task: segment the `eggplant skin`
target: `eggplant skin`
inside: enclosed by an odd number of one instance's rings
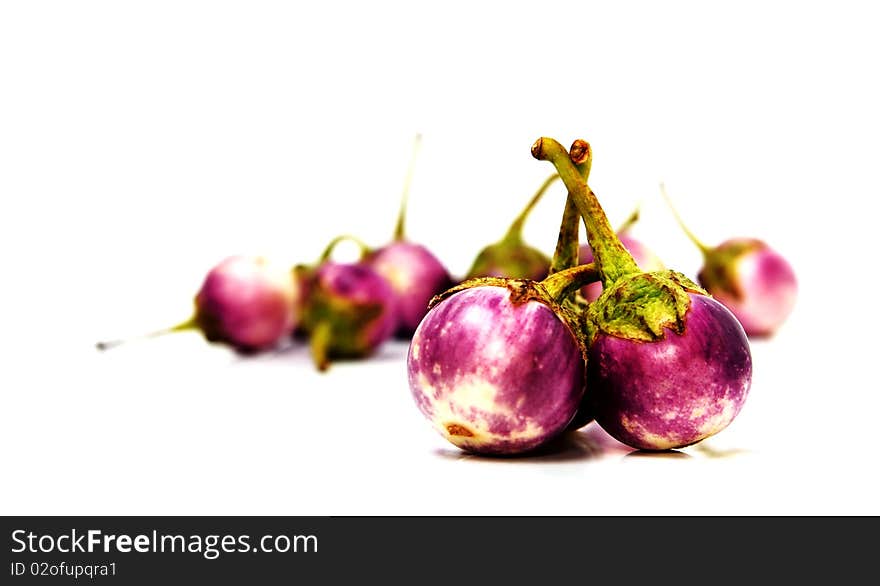
[[[389,282],[394,293],[394,304],[397,321],[396,338],[409,339],[427,312],[430,300],[436,295],[453,286],[453,280],[446,268],[425,246],[404,241],[396,241],[374,252],[366,261]]]
[[[726,249],[743,246],[743,242],[752,243],[751,248],[736,257],[727,268],[734,281],[726,286],[712,278],[711,272],[704,268],[699,275],[700,282],[713,297],[727,307],[737,318],[750,338],[764,338],[772,336],[788,318],[794,308],[798,291],[797,279],[793,269],[786,259],[760,240],[733,239],[720,245],[717,250],[723,253]]]
[[[209,271],[195,298],[195,322],[208,341],[226,343],[245,353],[260,351],[273,347],[281,339],[291,334],[298,318],[296,307],[299,296],[297,287],[286,268],[275,265],[263,257],[229,256]]]
[[[508,288],[493,286],[479,286],[455,293],[432,308],[416,330],[410,345],[407,362],[410,389],[418,409],[448,441],[464,450],[481,454],[517,454],[534,449],[561,433],[574,416],[584,392],[585,364],[580,346],[566,323],[545,304],[535,300],[513,304]]]
[[[328,351],[331,356],[342,358],[354,358],[367,356],[392,336],[397,323],[394,311],[394,293],[388,281],[366,263],[342,263],[329,261],[320,266],[311,285],[310,302],[306,314],[306,321],[310,327],[325,321],[331,324],[333,333],[328,345]]]
[[[600,333],[590,346],[587,359],[587,398],[591,413],[602,428],[617,440],[636,449],[649,450],[675,449],[691,445],[717,433],[729,425],[742,409],[751,385],[752,361],[748,340],[742,325],[725,306],[708,296],[691,293],[683,334],[667,329],[663,338],[653,342],[628,340]]]

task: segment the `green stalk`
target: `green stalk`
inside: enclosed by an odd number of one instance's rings
[[[367,257],[372,251],[368,245],[362,240],[352,235],[344,234],[338,236],[331,240],[322,253],[319,258],[319,264],[324,262],[329,259],[333,251],[338,244],[344,241],[350,241],[354,243],[359,247],[361,254],[361,260]]]
[[[394,241],[401,241],[405,240],[405,224],[410,188],[417,158],[421,145],[421,134],[416,134],[409,166],[405,179],[403,191],[394,234]]]
[[[148,339],[172,333],[189,330],[199,329],[194,315],[185,321],[170,327],[158,330],[130,338],[102,341],[96,342],[96,348],[102,351],[110,349],[121,345],[129,341],[140,339]]]
[[[511,242],[518,243],[522,241],[522,234],[525,222],[530,214],[532,210],[541,199],[549,187],[560,177],[555,173],[547,178],[532,197],[526,206],[512,223],[507,232],[502,240],[506,242]]]
[[[640,217],[640,206],[636,206],[632,213],[627,218],[618,228],[616,232],[618,235],[622,235],[628,230],[636,223],[637,223]]]
[[[556,248],[551,262],[549,274],[551,275],[559,271],[576,266],[579,262],[579,228],[581,220],[581,215],[572,197],[568,193]],[[590,145],[585,141],[575,141],[570,152],[570,157],[577,167],[585,182],[588,182],[592,161],[592,151]]]
[[[331,324],[326,321],[321,321],[315,328],[311,334],[309,342],[310,351],[314,364],[319,371],[325,371],[330,367],[329,352],[329,348],[331,340],[332,330]]]
[[[562,270],[551,275],[541,282],[547,292],[557,303],[561,303],[577,290],[586,285],[595,282],[599,280],[599,273],[594,263],[590,263],[583,265],[577,265],[573,267]]]
[[[685,223],[674,205],[665,188],[665,184],[661,182],[660,187],[661,194],[667,204],[678,224],[685,234],[707,259],[711,256],[712,248],[708,246],[698,239]]]
[[[620,278],[628,275],[641,273],[634,259],[622,244],[612,228],[594,192],[590,189],[564,147],[552,138],[541,137],[532,145],[532,154],[536,159],[549,161],[554,165],[575,203],[586,225],[588,242],[593,251],[595,262],[604,287],[607,288]]]

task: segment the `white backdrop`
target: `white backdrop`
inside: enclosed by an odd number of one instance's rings
[[[880,134],[877,15],[869,2],[606,3],[566,2],[325,3],[156,1],[152,2],[9,2],[0,7],[0,252],[3,261],[0,416],[0,513],[241,514],[808,512],[878,513],[872,430],[880,403],[872,365],[875,348],[873,242]],[[643,219],[634,230],[671,266],[693,275],[701,262],[658,196],[662,180],[694,231],[710,244],[735,236],[762,237],[790,259],[800,278],[801,296],[791,320],[774,340],[756,345],[755,386],[742,416],[716,440],[736,457],[717,460],[696,449],[686,465],[658,458],[621,467],[621,454],[510,463],[464,458],[431,431],[410,403],[403,372],[404,344],[390,345],[374,360],[315,373],[300,349],[247,362],[188,333],[97,354],[95,340],[154,329],[187,318],[193,295],[209,267],[230,253],[262,253],[289,264],[313,261],[330,237],[349,231],[378,246],[390,237],[415,133],[424,135],[411,190],[409,235],[428,246],[460,276],[480,247],[498,238],[552,167],[531,158],[529,148],[538,136],[589,140],[595,152],[591,184],[615,225],[640,201]],[[551,252],[565,193],[557,184],[526,226],[526,240]],[[656,485],[658,474],[668,480],[669,498],[641,498],[644,484]],[[475,499],[450,487],[481,487],[506,496]],[[699,478],[721,492],[676,495]],[[558,494],[571,499],[525,498],[533,494]]]

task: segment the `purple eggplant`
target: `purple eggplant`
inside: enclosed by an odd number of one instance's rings
[[[478,454],[506,455],[527,453],[546,444],[564,432],[578,411],[584,396],[585,368],[585,347],[576,306],[571,301],[580,287],[599,278],[593,265],[577,265],[579,217],[567,202],[556,251],[548,267],[553,274],[541,281],[492,277],[474,278],[436,297],[412,339],[407,359],[410,390],[419,410],[447,440],[462,449]],[[592,157],[587,147],[581,171],[587,173]]]
[[[787,260],[762,240],[751,238],[732,238],[715,247],[710,247],[698,239],[685,224],[661,184],[661,191],[680,226],[687,236],[703,254],[703,265],[697,274],[699,283],[738,318],[748,336],[755,338],[768,337],[777,331],[787,319],[793,310],[797,296],[798,288],[795,272]]]
[[[737,316],[750,338],[769,337],[779,329],[793,311],[798,291],[797,280],[793,269],[786,259],[761,240],[739,238],[727,240],[707,253],[705,263],[698,275],[699,282],[719,301],[729,308]]]
[[[147,334],[142,337],[152,337],[169,333],[193,329],[201,331],[208,341],[224,343],[243,353],[252,353],[273,347],[280,341],[287,338],[298,323],[300,291],[295,280],[288,269],[273,264],[264,257],[238,255],[227,257],[208,272],[194,300],[195,310],[191,318],[175,326]],[[98,342],[97,347],[103,350],[119,345],[126,340]]]
[[[416,135],[413,154],[406,179],[393,240],[389,244],[369,253],[364,260],[389,282],[394,294],[395,312],[397,316],[396,337],[403,339],[409,339],[428,310],[428,305],[431,298],[452,286],[453,280],[443,263],[424,245],[408,241],[406,237],[405,224],[410,185],[417,156],[421,141],[421,135]]]
[[[588,241],[594,253],[594,262],[604,289],[599,298],[588,306],[582,317],[587,341],[587,384],[582,409],[588,409],[600,426],[614,438],[634,448],[646,450],[666,450],[692,445],[726,428],[741,410],[751,385],[752,365],[748,341],[742,326],[730,311],[682,274],[671,270],[643,272],[612,229],[598,200],[576,168],[565,148],[551,138],[540,138],[531,148],[534,158],[553,162],[586,224]]]
[[[397,318],[396,337],[403,339],[409,339],[428,310],[430,299],[452,286],[453,280],[446,268],[425,246],[399,239],[373,252],[366,260],[374,269],[388,281],[394,294],[394,305]]]
[[[690,306],[686,313],[685,331],[680,335],[669,329],[662,338],[648,343],[638,342],[601,332],[593,341],[588,354],[587,383],[590,393],[589,401],[594,415],[603,429],[620,441],[635,448],[652,450],[683,447],[695,443],[724,429],[740,411],[749,390],[752,366],[748,341],[743,330],[725,307],[711,298],[698,293],[689,293]]]
[[[300,265],[293,270],[303,284],[301,286],[307,293],[303,307],[301,334],[308,337],[314,364],[320,371],[328,370],[332,359],[351,359],[368,357],[392,336],[397,325],[395,309],[395,294],[389,282],[364,260],[370,252],[365,244],[352,236],[344,235],[333,239],[314,267]],[[360,245],[362,257],[360,261],[344,263],[329,260],[333,249],[342,240],[351,240]]]
[[[298,296],[290,273],[286,268],[270,266],[267,260],[261,257],[253,258],[239,256],[226,259],[208,274],[195,299],[195,322],[209,341],[228,342],[240,349],[251,350],[260,350],[272,347],[291,333],[298,317],[295,311]]]
[[[585,366],[582,344],[576,332],[575,319],[554,300],[561,297],[559,284],[566,278],[569,292],[578,267],[542,281],[485,278],[468,281],[436,298],[412,338],[407,358],[409,386],[418,409],[448,441],[464,450],[480,454],[506,455],[527,452],[558,436],[574,417],[584,393]]]

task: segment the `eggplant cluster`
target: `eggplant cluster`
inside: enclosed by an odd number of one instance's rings
[[[785,321],[793,306],[796,284],[793,270],[783,258],[758,239],[735,239],[711,249],[694,240],[704,253],[705,263],[698,276],[699,284],[678,271],[669,270],[650,249],[627,233],[631,221],[615,233],[587,181],[592,157],[588,142],[577,139],[568,151],[551,138],[539,138],[531,148],[534,158],[551,162],[569,193],[555,256],[547,263],[549,276],[493,273],[493,278],[474,278],[434,299],[431,308],[413,335],[408,355],[408,383],[417,408],[449,442],[476,454],[526,454],[564,433],[594,421],[618,441],[640,450],[668,450],[692,445],[725,429],[740,412],[751,388],[752,364],[749,337],[768,336]],[[579,220],[585,222],[588,244],[578,245]]]
[[[334,359],[362,359],[370,356],[383,344],[393,337],[408,340],[426,313],[430,299],[452,285],[452,279],[444,265],[423,245],[411,242],[399,235],[390,243],[374,251],[362,244],[361,258],[357,262],[341,263],[330,260],[330,252],[336,238],[315,267],[301,265],[294,269],[304,300],[298,333],[309,339],[314,363],[319,370],[326,370]]]
[[[661,184],[661,191],[685,233],[703,253],[704,263],[694,280],[667,267],[650,248],[630,234],[639,211],[614,231],[588,181],[593,158],[589,142],[578,139],[567,150],[552,138],[539,138],[532,147],[532,156],[552,164],[555,172],[544,181],[501,239],[482,248],[463,277],[455,278],[431,249],[406,237],[405,220],[412,166],[408,174],[392,240],[374,249],[352,235],[334,237],[315,263],[284,267],[258,256],[232,255],[211,268],[195,296],[193,314],[185,322],[147,335],[151,336],[195,328],[210,342],[223,343],[246,355],[267,350],[291,340],[307,340],[316,368],[326,370],[335,359],[366,359],[390,338],[409,340],[407,379],[416,406],[441,434],[457,447],[478,454],[518,454],[531,452],[562,434],[594,421],[617,440],[639,450],[666,450],[692,445],[725,429],[741,410],[751,387],[752,365],[749,338],[769,337],[786,321],[794,306],[798,286],[792,266],[762,240],[736,237],[712,248],[699,241],[682,221]],[[552,257],[525,242],[522,233],[529,214],[558,179],[568,191],[557,246]],[[334,248],[345,239],[355,242],[362,251],[358,260],[344,263],[333,260]],[[107,350],[123,340],[99,342],[98,348]],[[581,222],[586,229],[587,243],[578,242]],[[416,137],[413,161],[421,140]]]
[[[410,241],[405,235],[405,219],[411,175],[422,136],[417,135],[392,241],[374,250],[353,235],[333,237],[316,263],[285,268],[260,256],[237,255],[226,258],[209,270],[194,299],[194,311],[189,319],[172,327],[150,333],[147,337],[187,330],[199,330],[208,341],[225,344],[244,355],[275,348],[291,339],[308,339],[315,367],[325,371],[334,359],[365,359],[393,336],[408,340],[426,313],[430,299],[453,285],[454,281],[441,261],[424,245]],[[332,254],[336,245],[347,240],[355,242],[362,252],[358,261],[345,263],[333,261]],[[119,345],[126,339],[97,342],[97,348],[103,350]]]

